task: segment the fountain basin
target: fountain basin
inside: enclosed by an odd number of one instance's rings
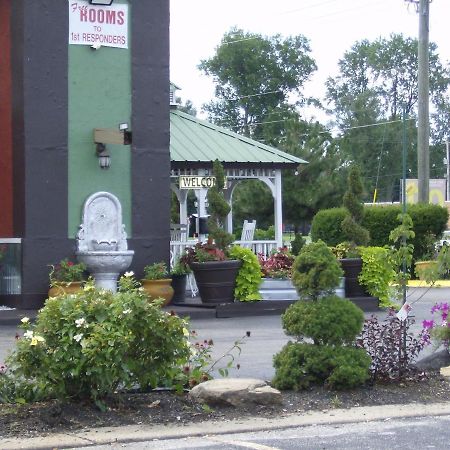
[[[103,289],[111,290],[113,292],[117,292],[117,280],[120,274],[127,270],[130,265],[133,258],[134,252],[133,250],[126,250],[122,251],[98,251],[76,252],[77,260],[87,265],[88,271],[94,276],[96,287]]]

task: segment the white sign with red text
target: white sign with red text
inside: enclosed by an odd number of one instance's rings
[[[69,6],[69,44],[82,45],[88,45],[97,48],[104,46],[120,48],[128,48],[128,5],[114,3],[110,6],[97,6],[89,4],[88,1],[82,0],[77,1],[73,0],[68,0]]]

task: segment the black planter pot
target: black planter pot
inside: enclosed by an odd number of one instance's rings
[[[201,299],[203,303],[213,304],[230,303],[234,302],[234,291],[236,284],[236,278],[242,263],[240,260],[228,260],[224,261],[219,261],[199,262],[191,263],[190,267],[193,271]]]
[[[172,303],[176,304],[179,303],[184,303],[185,301],[186,286],[187,280],[187,276],[188,275],[185,274],[181,275],[172,275],[172,280],[171,285],[174,291],[174,295],[172,299]]]
[[[358,278],[362,270],[362,258],[347,258],[345,259],[340,259],[339,261],[344,272],[345,282],[345,294],[346,298],[357,297],[370,297],[370,294],[368,294],[364,287],[359,283]]]

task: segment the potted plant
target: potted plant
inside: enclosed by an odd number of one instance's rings
[[[172,299],[174,291],[171,285],[172,279],[171,280],[166,262],[157,262],[144,266],[144,278],[141,280],[142,286],[149,297],[151,301],[161,298],[164,300],[162,307],[168,305]]]
[[[425,246],[426,250],[421,256],[415,263],[415,273],[417,277],[421,280],[425,280],[430,277],[430,274],[437,269],[437,259],[438,252],[436,248],[436,235],[428,233],[425,237]]]
[[[230,211],[230,207],[226,201],[223,194],[224,182],[224,169],[217,159],[213,164],[213,174],[215,178],[215,185],[208,190],[207,196],[210,216],[208,220],[209,237],[207,243],[200,243],[187,251],[183,258],[184,262],[189,265],[194,274],[199,291],[200,297],[203,303],[211,304],[230,303],[234,301],[234,293],[237,275],[242,263],[240,260],[230,259],[228,252],[230,245],[234,240],[234,236],[223,229],[226,217]]]
[[[187,281],[187,277],[191,272],[189,266],[179,259],[174,265],[170,272],[172,280],[171,285],[174,291],[174,294],[172,300],[174,304],[180,303],[184,303],[185,299],[186,285]]]
[[[366,246],[370,239],[369,231],[361,225],[363,215],[364,207],[362,199],[363,193],[363,187],[360,172],[358,166],[352,166],[349,173],[348,180],[347,189],[343,199],[343,204],[347,211],[347,214],[341,223],[341,227],[346,240],[344,244],[346,248],[344,257],[339,260],[344,272],[346,297],[365,297],[368,295],[364,287],[359,282],[358,278],[362,269],[362,260],[359,255],[357,246]]]
[[[291,279],[294,257],[285,246],[273,251],[267,258],[259,253],[258,257],[261,269],[262,277],[262,282],[260,288],[260,293],[263,299],[270,300],[296,300],[298,296]]]
[[[66,258],[58,263],[50,266],[49,278],[50,284],[50,288],[48,292],[48,297],[55,297],[62,294],[75,293],[81,290],[83,283],[86,279],[86,267],[84,263],[75,263]]]

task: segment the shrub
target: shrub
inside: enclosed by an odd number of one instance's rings
[[[349,173],[347,190],[344,195],[343,200],[343,205],[346,209],[347,213],[342,222],[341,227],[345,237],[344,241],[347,241],[352,243],[354,247],[367,245],[370,240],[370,235],[368,230],[363,226],[361,224],[364,212],[364,205],[362,200],[363,192],[363,186],[359,168],[356,166],[352,166]]]
[[[307,337],[311,338],[316,345],[336,345],[351,344],[362,329],[364,318],[362,310],[349,301],[333,295],[321,299],[316,301],[299,301],[289,306],[283,315],[282,320],[283,327],[287,334],[301,339]]]
[[[229,245],[234,241],[234,236],[223,229],[226,218],[231,208],[224,197],[223,188],[224,190],[225,174],[222,164],[217,159],[213,163],[213,174],[216,180],[214,186],[208,189],[207,198],[209,205],[209,210],[210,216],[208,220],[209,238],[214,241],[215,245],[221,250],[225,251]]]
[[[428,249],[427,236],[432,235],[439,239],[443,232],[447,228],[448,212],[446,208],[438,205],[425,204],[408,205],[408,213],[412,218],[415,235],[411,242],[414,246],[414,260],[421,259],[423,255]],[[369,243],[373,246],[383,247],[391,244],[389,238],[390,232],[398,226],[398,215],[402,212],[401,205],[387,206],[365,206],[362,223],[369,231],[371,239]],[[334,246],[346,240],[346,235],[342,232],[341,223],[345,215],[345,208],[334,208],[318,211],[313,220],[311,230],[311,237],[313,241],[322,240],[329,246]]]
[[[410,326],[414,323],[413,319],[409,318],[403,322],[398,319],[394,310],[390,309],[384,322],[380,322],[378,318],[373,316],[365,321],[361,334],[356,341],[356,345],[367,352],[371,359],[370,369],[373,381],[377,379],[384,381],[399,380],[411,377],[418,374],[413,364],[418,355],[429,341],[429,336],[426,330],[422,331],[417,338],[409,331]]]
[[[233,246],[230,251],[229,254],[231,258],[241,260],[242,264],[240,268],[236,279],[235,298],[241,301],[256,301],[262,299],[258,289],[261,282],[261,271],[258,259],[251,249],[238,246]]]
[[[314,216],[311,227],[311,238],[313,242],[320,240],[324,241],[329,246],[335,246],[345,241],[345,237],[342,231],[341,224],[346,214],[345,208],[341,207],[339,208],[333,208],[320,211]]]
[[[254,238],[256,240],[274,240],[275,238],[275,229],[274,225],[271,225],[267,230],[259,229],[255,229]]]
[[[119,282],[119,292],[115,294],[104,290],[98,290],[90,283],[78,294],[48,299],[38,315],[34,326],[25,321],[23,325],[26,330],[23,337],[17,341],[17,348],[7,362],[11,372],[16,378],[33,381],[47,396],[84,398],[91,398],[98,404],[101,399],[117,390],[138,386],[144,388],[149,386],[154,387],[166,382],[173,377],[174,369],[183,367],[189,359],[190,347],[186,337],[188,333],[187,322],[162,310],[158,302],[149,302],[145,293],[140,290],[138,283],[129,277],[122,277]]]
[[[391,305],[391,299],[393,295],[393,291],[389,284],[395,279],[395,273],[391,259],[391,254],[389,248],[375,247],[360,247],[359,252],[363,262],[362,269],[358,279],[361,284],[366,288],[370,295],[379,298],[381,307],[387,307]]]
[[[295,234],[294,238],[291,242],[291,253],[295,256],[296,256],[300,253],[301,249],[305,246],[306,242],[305,238],[303,238],[301,234]]]
[[[364,350],[348,347],[313,346],[309,344],[289,342],[279,353],[274,356],[274,365],[276,373],[273,383],[274,387],[284,390],[290,389],[297,390],[307,389],[311,384],[322,384],[335,389],[348,389],[362,384],[370,377],[367,369],[370,364],[370,359]]]
[[[304,246],[294,262],[292,274],[292,281],[300,297],[314,299],[323,294],[332,293],[334,289],[338,285],[343,273],[338,262],[330,250],[324,242],[320,241]]]

